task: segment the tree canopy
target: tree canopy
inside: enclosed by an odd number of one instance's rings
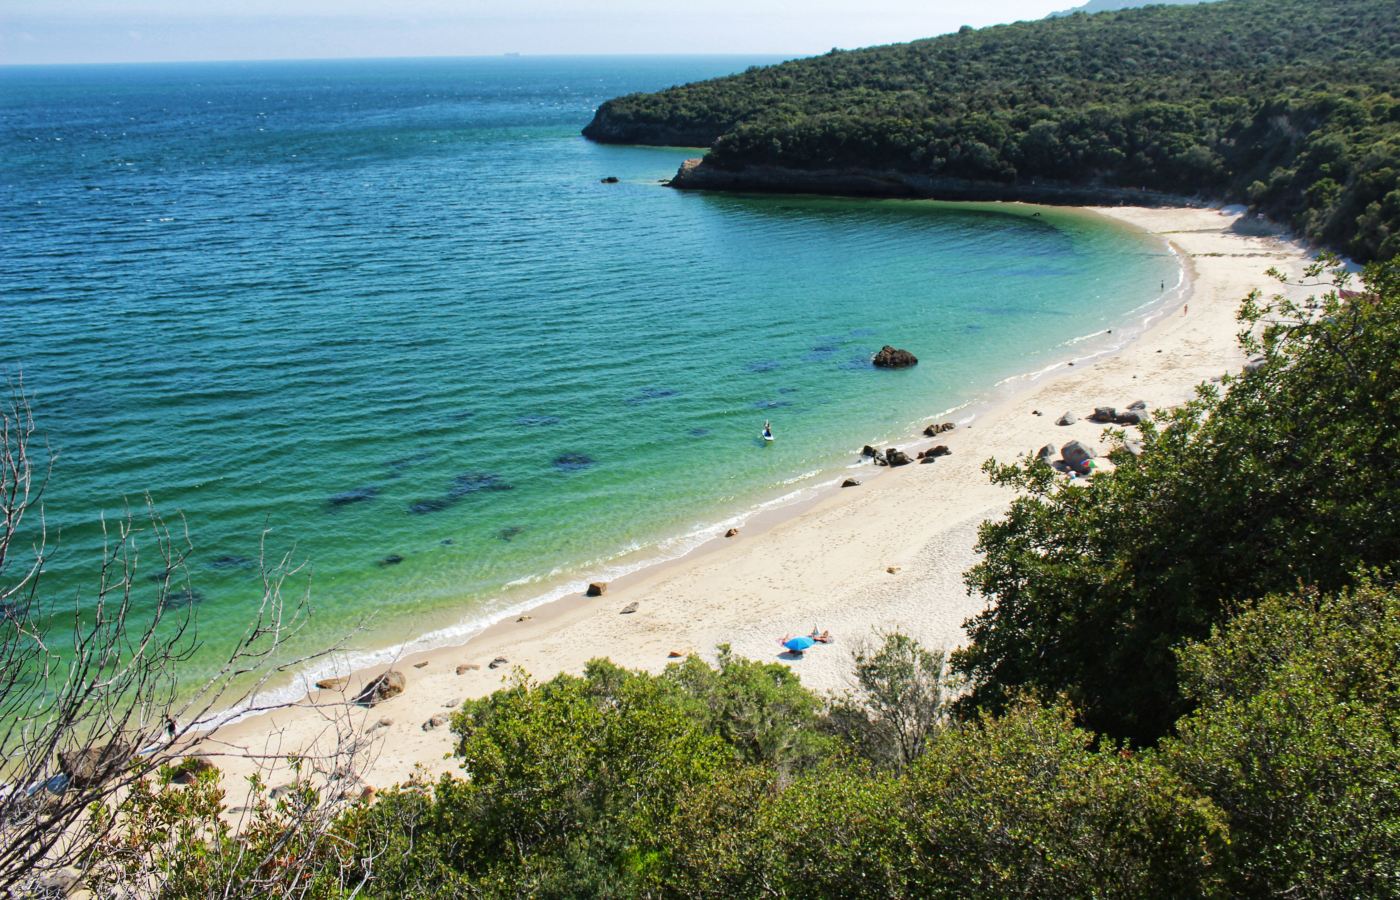
[[[1024,189],[1062,184],[1101,189],[1138,189],[1246,203],[1313,238],[1361,261],[1392,258],[1400,248],[1400,19],[1391,0],[1228,0],[1196,6],[1161,6],[998,26],[906,43],[832,53],[648,94],[629,95],[605,102],[583,134],[598,141],[708,145],[704,166],[740,173],[762,166],[815,173],[861,170]]]

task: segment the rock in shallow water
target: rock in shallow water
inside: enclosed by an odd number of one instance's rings
[[[595,465],[595,460],[585,454],[579,453],[566,453],[558,456],[552,461],[552,465],[559,470],[569,472],[582,470]]]
[[[377,497],[380,492],[380,487],[371,485],[357,488],[334,495],[328,499],[328,505],[333,508],[337,508],[358,503],[367,502]]]
[[[873,365],[882,368],[901,368],[913,366],[918,363],[918,359],[910,351],[895,348],[889,345],[885,345],[872,358]]]

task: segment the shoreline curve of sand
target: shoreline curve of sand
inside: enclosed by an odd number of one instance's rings
[[[673,651],[713,658],[716,644],[729,644],[738,655],[790,664],[815,691],[840,691],[849,686],[852,647],[897,627],[933,648],[951,649],[963,641],[962,622],[984,608],[981,599],[968,594],[961,576],[973,563],[978,524],[1001,513],[1012,494],[989,483],[980,466],[989,457],[1005,461],[1074,439],[1104,447],[1103,428],[1085,418],[1096,405],[1124,406],[1141,398],[1155,410],[1188,400],[1197,384],[1242,367],[1246,359],[1236,343],[1238,303],[1252,290],[1306,296],[1308,290],[1286,289],[1263,273],[1272,266],[1298,277],[1309,260],[1307,249],[1281,236],[1242,228],[1238,210],[1117,207],[1089,210],[1164,238],[1180,256],[1187,273],[1181,303],[1164,305],[1141,333],[1113,353],[1083,358],[1015,384],[967,425],[936,438],[953,452],[930,465],[854,471],[863,484],[849,490],[833,486],[804,501],[753,515],[735,538],[712,540],[682,557],[647,568],[612,583],[602,598],[565,597],[487,628],[464,643],[405,656],[393,664],[409,683],[404,693],[369,710],[347,705],[359,687],[385,670],[383,665],[354,672],[345,691],[316,691],[296,704],[221,727],[202,742],[224,771],[231,805],[256,763],[249,759],[324,751],[347,721],[365,730],[375,725],[364,780],[378,787],[456,769],[448,727],[422,728],[427,719],[501,687],[518,667],[539,681],[563,672],[578,673],[589,659],[603,656],[630,668],[660,671]],[[795,659],[779,658],[779,637],[828,628],[838,640]],[[1074,426],[1056,426],[1055,420],[1068,409],[1082,417]],[[274,787],[288,779],[283,772],[264,770],[263,779]],[[509,662],[493,670],[488,664],[500,656]],[[905,448],[936,443],[926,438]]]

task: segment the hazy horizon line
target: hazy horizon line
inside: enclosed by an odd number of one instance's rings
[[[554,53],[532,53],[507,51],[502,53],[363,56],[252,57],[244,58],[165,60],[122,60],[66,62],[20,63],[0,63],[0,69],[23,69],[122,66],[211,65],[239,63],[363,62],[403,60],[503,59],[634,58],[741,58],[772,57],[787,60],[817,56],[821,53],[745,52],[722,52],[650,53],[644,52]]]

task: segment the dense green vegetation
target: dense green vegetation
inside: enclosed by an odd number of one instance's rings
[[[943,659],[899,632],[852,653],[853,688],[843,697],[814,696],[786,666],[737,658],[721,646],[715,666],[693,657],[653,675],[594,660],[583,673],[536,684],[519,672],[504,690],[463,704],[451,720],[460,772],[344,802],[346,772],[311,773],[255,799],[241,834],[229,827],[216,774],[190,761],[143,780],[92,813],[100,842],[83,878],[96,896],[509,897],[1120,897],[1400,897],[1400,588],[1394,577],[1400,534],[1400,261],[1372,264],[1359,285],[1324,259],[1310,275],[1343,286],[1303,305],[1251,296],[1240,310],[1253,365],[1144,428],[1140,455],[1117,452],[1117,471],[1086,483],[1059,481],[1043,463],[987,464],[991,476],[1025,489],[1004,517],[982,528],[983,561],[967,577],[992,600],[947,674]]]
[[[1024,188],[1070,185],[1151,190],[1241,201],[1362,262],[1393,257],[1400,249],[1400,22],[1392,0],[1230,0],[1197,6],[1155,7],[1008,25],[800,60],[650,94],[631,95],[606,102],[584,133],[597,140],[712,145],[704,166],[735,171],[760,166],[816,171],[861,169]],[[914,192],[939,193],[936,181]]]
[[[1303,584],[1331,591],[1346,583],[1359,565],[1392,565],[1400,556],[1400,305],[1392,300],[1345,303],[1334,293],[1316,309],[1248,301],[1241,314],[1247,324],[1271,323],[1249,346],[1258,353],[1254,370],[1199,389],[1197,398],[1141,429],[1144,449],[1139,457],[1119,450],[1116,475],[1077,490],[1059,490],[1051,469],[1032,460],[1013,466],[987,466],[995,480],[1024,490],[1004,519],[983,525],[979,546],[984,560],[969,573],[969,584],[997,602],[970,625],[971,646],[955,657],[956,666],[971,677],[970,705],[995,709],[1028,689],[1047,699],[1066,694],[1093,728],[1115,736],[1150,742],[1166,733],[1187,705],[1179,692],[1171,652],[1185,638],[1200,638],[1239,601]],[[1399,296],[1395,266],[1373,270],[1370,283],[1387,299]]]
[[[833,720],[783,666],[723,658],[716,669],[693,658],[657,677],[597,661],[582,677],[562,676],[541,685],[524,681],[465,707],[453,720],[464,773],[396,789],[347,812],[319,844],[287,840],[291,824],[316,797],[309,787],[261,804],[252,828],[236,838],[219,819],[220,793],[210,771],[185,788],[163,782],[134,792],[121,814],[130,827],[97,866],[95,885],[116,885],[136,862],[154,860],[159,896],[208,896],[229,885],[313,897],[868,896],[872,897],[1259,896],[1394,896],[1400,887],[1394,842],[1400,819],[1400,589],[1365,576],[1356,587],[1329,596],[1306,591],[1267,597],[1179,652],[1189,691],[1201,705],[1159,749],[1132,752],[1075,725],[1069,706],[1021,701],[996,716],[942,722],[928,732],[922,752],[905,764],[845,742]],[[893,701],[913,683],[897,677],[869,685]],[[880,650],[903,658],[911,644],[896,634]]]

